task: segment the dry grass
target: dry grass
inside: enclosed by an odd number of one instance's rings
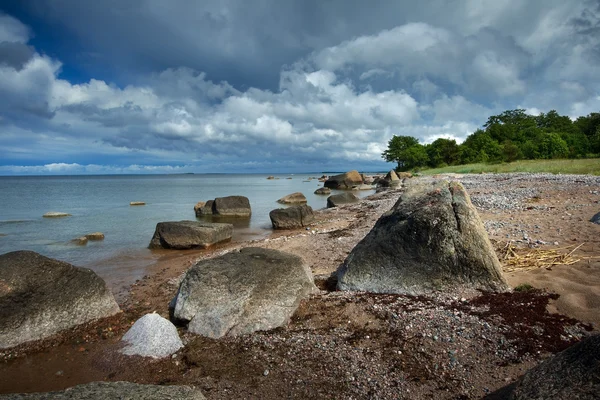
[[[540,268],[551,269],[556,266],[567,265],[572,265],[584,259],[596,258],[598,257],[586,257],[576,256],[575,253],[584,243],[561,248],[552,249],[530,248],[516,248],[511,240],[502,247],[498,251],[504,272],[525,271],[538,269]]]

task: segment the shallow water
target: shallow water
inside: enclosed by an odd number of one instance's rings
[[[275,175],[279,179],[267,180],[265,174],[187,174],[183,175],[78,176],[12,177],[0,177],[0,253],[18,250],[32,250],[50,257],[93,269],[113,286],[130,284],[144,275],[148,267],[156,261],[158,253],[146,249],[158,222],[177,220],[195,220],[194,205],[198,202],[231,195],[248,196],[252,209],[252,217],[248,220],[236,220],[233,241],[251,240],[267,236],[272,231],[268,214],[272,209],[283,207],[275,201],[288,194],[298,191],[306,195],[309,205],[316,209],[326,207],[326,197],[312,193],[323,184],[315,179],[308,181],[315,174]],[[96,231],[104,232],[106,238],[101,241],[90,241],[84,247],[71,243],[72,239]],[[42,218],[43,214],[51,211],[67,212],[72,216],[60,218]],[[130,201],[144,201],[146,206],[129,206]],[[374,192],[363,191],[356,194],[364,196]]]

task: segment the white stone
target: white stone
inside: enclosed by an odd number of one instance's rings
[[[129,355],[138,355],[146,357],[159,358],[163,358],[171,355],[184,346],[179,336],[176,327],[168,320],[155,313],[145,315],[135,322],[128,332],[123,336],[122,341],[127,345],[120,351],[124,354]]]

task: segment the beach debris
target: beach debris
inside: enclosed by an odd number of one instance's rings
[[[581,257],[573,255],[584,243],[553,249],[531,248],[516,248],[513,241],[508,241],[504,246],[499,248],[499,252],[503,254],[501,259],[504,272],[526,271],[544,268],[549,270],[556,266],[565,265],[572,265],[584,259],[598,258],[596,257]]]

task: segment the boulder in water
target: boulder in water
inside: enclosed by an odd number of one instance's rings
[[[314,194],[321,195],[327,195],[331,194],[331,189],[326,187],[320,187],[322,188],[318,188],[314,193]]]
[[[142,201],[132,201],[131,203],[130,201],[130,206],[141,206],[146,205],[146,203]]]
[[[30,341],[42,339],[61,331],[94,320],[110,316],[119,312],[119,308],[111,292],[104,281],[90,269],[76,267],[67,263],[45,257],[32,251],[16,251],[0,255],[0,348],[6,348]]]
[[[59,218],[64,217],[71,216],[71,214],[62,212],[58,212],[52,211],[53,212],[48,212],[43,215],[44,218]]]
[[[250,203],[247,197],[241,196],[228,196],[226,197],[221,197],[215,199],[212,205],[212,210],[214,215],[224,216],[229,217],[236,217],[249,218],[251,215],[251,208]]]
[[[359,185],[363,183],[363,179],[360,173],[356,170],[352,170],[343,174],[337,175],[330,177],[324,182],[324,186],[333,189],[339,189],[341,190],[350,189],[354,186]]]
[[[89,240],[94,241],[104,240],[105,236],[103,233],[99,232],[92,232],[94,233],[89,233],[84,236]]]
[[[193,221],[170,221],[158,223],[153,237],[148,248],[184,249],[201,248],[207,248],[218,243],[230,240],[233,232],[233,225],[224,223],[213,223]]]
[[[214,201],[215,200],[209,200],[206,202],[198,202],[194,207],[194,209],[196,217],[200,217],[209,215],[213,215],[213,211],[212,209]]]
[[[300,204],[307,203],[307,200],[303,193],[299,192],[295,192],[295,193],[290,194],[283,197],[276,201],[282,204]]]
[[[468,195],[460,183],[443,181],[426,181],[410,185],[391,210],[382,215],[373,228],[363,240],[359,242],[346,259],[338,272],[338,289],[385,293],[420,294],[446,288],[464,286],[493,291],[508,290],[502,274],[500,264],[477,212],[471,203]]]

